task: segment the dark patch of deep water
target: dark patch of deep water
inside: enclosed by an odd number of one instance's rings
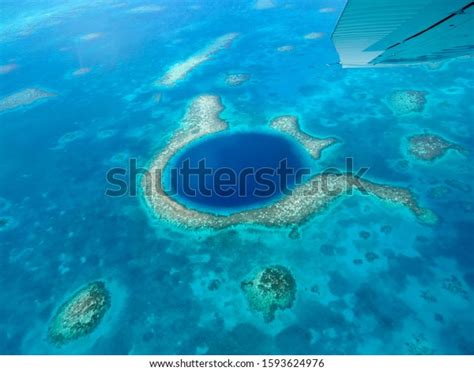
[[[199,141],[184,148],[172,161],[166,170],[168,191],[177,201],[194,208],[223,213],[233,212],[239,210],[259,206],[281,198],[285,192],[289,191],[299,182],[305,178],[301,172],[305,169],[306,161],[305,157],[298,145],[285,136],[261,132],[239,132],[220,134]]]

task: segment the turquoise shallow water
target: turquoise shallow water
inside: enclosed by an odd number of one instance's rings
[[[91,354],[247,354],[399,354],[430,352],[437,354],[473,354],[474,265],[473,232],[473,64],[471,58],[411,68],[342,70],[329,36],[344,5],[342,1],[276,1],[273,9],[255,10],[252,2],[180,2],[163,1],[161,12],[130,11],[148,3],[103,1],[97,2],[24,1],[20,2],[3,2],[0,35],[0,65],[15,64],[17,69],[0,75],[0,97],[34,86],[56,93],[56,97],[0,115],[0,325],[0,354],[70,353]],[[313,167],[319,170],[332,166],[344,170],[346,156],[354,157],[355,167],[370,167],[366,178],[412,189],[422,205],[432,208],[441,218],[437,227],[420,224],[407,210],[360,195],[338,200],[289,236],[291,230],[244,226],[218,231],[189,231],[153,217],[139,196],[106,197],[105,173],[112,167],[126,167],[133,158],[143,167],[166,145],[192,99],[200,94],[219,94],[225,108],[221,115],[233,130],[263,130],[276,115],[297,114],[304,130],[319,137],[336,137],[339,143],[327,149]],[[91,335],[60,349],[45,341],[48,324],[57,307],[81,286],[97,279],[107,282],[113,303],[101,326]],[[265,324],[260,314],[250,310],[239,284],[268,264],[281,264],[291,270],[298,286],[293,308],[277,312],[274,321]],[[231,46],[222,50],[172,88],[162,89],[154,84],[172,64],[183,60],[230,31],[241,33]],[[407,155],[406,136],[427,131],[436,133],[467,148],[466,155],[452,151],[433,163],[420,162]],[[427,105],[421,114],[397,116],[386,106],[387,97],[395,90],[426,90]],[[234,88],[224,83],[229,73],[249,73],[250,80]],[[324,38],[312,40],[303,37],[310,32],[324,32]],[[281,53],[276,48],[292,44],[293,50]],[[78,77],[73,72],[86,67],[91,71]],[[335,7],[335,12],[319,13],[321,7]]]

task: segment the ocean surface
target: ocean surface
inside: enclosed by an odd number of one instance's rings
[[[0,66],[0,90],[0,99],[27,88],[43,89],[56,95],[0,114],[0,354],[474,354],[474,205],[473,200],[474,174],[474,62],[465,58],[421,66],[375,69],[341,69],[330,35],[344,6],[344,1],[268,1],[257,7],[254,1],[22,1],[0,0]],[[166,146],[192,99],[202,94],[219,95],[224,107],[221,117],[229,123],[230,131],[265,131],[272,118],[281,115],[297,115],[303,130],[317,137],[337,137],[338,143],[325,150],[313,166],[316,172],[332,167],[345,171],[346,158],[353,158],[355,168],[368,167],[366,179],[411,189],[421,204],[435,211],[440,219],[436,226],[421,224],[407,209],[359,194],[340,199],[299,227],[296,236],[288,230],[246,224],[223,230],[187,230],[154,216],[140,195],[106,196],[108,170],[119,167],[127,169],[132,158],[143,168]],[[111,295],[111,307],[96,331],[61,348],[47,342],[48,325],[59,306],[81,287],[94,280],[106,281]],[[266,322],[250,307],[240,285],[266,266],[279,264],[289,268],[298,287],[292,308],[276,311],[274,321]],[[176,63],[186,60],[221,36],[233,32],[240,33],[231,45],[218,51],[170,88],[155,83]],[[464,147],[466,152],[449,151],[433,163],[416,160],[407,153],[407,136],[432,132]],[[421,113],[397,116],[387,105],[387,97],[395,90],[426,91],[426,106]],[[237,72],[251,77],[241,85],[226,85],[226,77]]]

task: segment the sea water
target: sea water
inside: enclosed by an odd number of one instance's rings
[[[31,87],[41,88],[58,94],[53,99],[0,114],[0,290],[0,354],[58,353],[103,354],[341,354],[405,354],[413,352],[444,354],[473,354],[474,251],[473,246],[473,81],[474,65],[470,59],[407,68],[365,69],[341,69],[330,36],[344,5],[344,1],[277,1],[272,9],[254,9],[254,2],[189,1],[163,1],[161,12],[132,10],[149,2],[103,1],[15,1],[2,4],[0,36],[1,64],[17,66],[0,77],[0,97]],[[290,229],[271,229],[250,225],[221,230],[190,231],[156,218],[139,196],[106,197],[106,172],[115,167],[127,169],[132,158],[144,167],[162,149],[179,126],[189,102],[201,93],[219,95],[225,108],[221,115],[235,130],[263,130],[276,115],[297,114],[304,130],[320,137],[338,137],[340,142],[324,152],[317,166],[343,168],[347,157],[353,157],[355,166],[368,167],[367,178],[411,189],[422,204],[441,216],[437,227],[421,224],[406,210],[359,194],[341,199],[298,228],[298,238],[289,238]],[[95,334],[59,349],[45,342],[48,325],[57,308],[76,290],[97,278],[111,282],[112,308]],[[278,312],[269,324],[249,308],[239,284],[270,264],[282,264],[292,272],[298,288],[292,308]],[[172,88],[162,89],[155,84],[171,66],[184,60],[229,31],[241,33],[231,46],[214,55]],[[434,163],[422,163],[407,156],[405,137],[426,131],[437,133],[469,149],[465,156],[452,151]],[[396,116],[385,103],[392,91],[402,89],[427,91],[427,105],[421,114]],[[252,79],[234,88],[224,83],[229,73],[249,73]],[[311,32],[325,33],[322,39],[304,39]],[[318,12],[319,7],[333,7],[335,12]],[[452,276],[460,283],[453,289]]]

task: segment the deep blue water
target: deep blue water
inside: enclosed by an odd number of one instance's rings
[[[59,96],[33,106],[0,114],[0,219],[9,221],[0,230],[0,354],[68,353],[89,354],[237,354],[254,353],[277,354],[408,354],[408,344],[419,340],[436,354],[474,354],[474,267],[473,229],[474,147],[473,107],[474,65],[471,59],[460,59],[439,65],[375,69],[341,69],[329,36],[343,8],[344,1],[276,1],[275,9],[255,10],[253,1],[201,1],[163,1],[164,10],[158,13],[129,12],[146,1],[2,1],[0,32],[0,65],[15,64],[17,68],[0,76],[0,98],[31,86],[56,92]],[[319,137],[335,137],[340,140],[311,165],[318,171],[330,166],[344,170],[345,158],[353,156],[355,167],[368,166],[367,178],[412,189],[423,206],[432,208],[441,218],[436,227],[421,224],[406,210],[360,195],[341,199],[297,229],[300,238],[289,238],[289,229],[268,229],[251,225],[216,231],[190,231],[152,217],[140,197],[106,197],[106,172],[113,167],[126,167],[133,157],[144,167],[176,130],[190,101],[200,94],[219,94],[225,108],[221,115],[234,131],[263,130],[276,115],[296,114],[304,130]],[[48,323],[57,307],[77,288],[95,279],[107,280],[112,290],[112,309],[95,333],[62,349],[54,348],[45,341]],[[259,313],[250,310],[239,284],[268,264],[284,264],[294,275],[298,289],[292,309],[277,311],[275,320],[266,324]],[[154,84],[172,64],[180,62],[229,31],[241,33],[232,46],[215,54],[174,88],[160,89]],[[451,152],[435,163],[422,163],[407,156],[405,137],[426,131],[435,132],[468,148],[466,156]],[[386,96],[396,89],[426,90],[428,103],[422,114],[396,117],[385,104]],[[236,88],[224,83],[228,73],[249,73],[252,79]],[[454,275],[461,285],[458,293],[447,290],[444,283]],[[310,41],[303,36],[311,32],[324,32],[324,38]],[[80,37],[97,32],[100,37],[86,42]],[[319,13],[319,7],[335,7],[335,13]],[[92,70],[78,77],[72,72],[86,67]],[[282,45],[294,45],[291,52],[277,52]],[[436,187],[443,187],[443,196],[436,197]],[[462,183],[465,187],[452,187],[452,179]]]
[[[291,191],[296,182],[300,183],[308,178],[310,167],[304,166],[305,158],[302,150],[288,138],[279,135],[255,132],[240,132],[229,134],[221,134],[200,141],[196,144],[187,146],[177,157],[169,168],[171,189],[176,193],[175,198],[187,205],[214,211],[225,211],[230,212],[250,207],[260,206],[280,198]],[[307,169],[306,176],[302,173],[303,169]]]

